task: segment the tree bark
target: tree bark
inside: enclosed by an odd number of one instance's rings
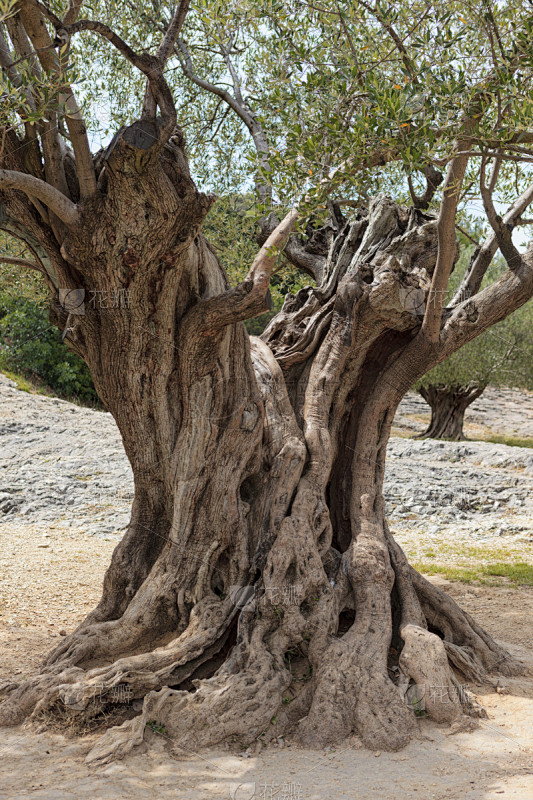
[[[437,256],[436,219],[420,211],[404,209],[381,194],[351,222],[328,228],[320,281],[289,297],[260,339],[248,336],[242,320],[259,312],[254,296],[265,275],[230,290],[224,272],[202,234],[200,225],[213,200],[198,193],[189,175],[180,133],[163,147],[152,122],[145,120],[121,131],[109,147],[98,176],[99,195],[79,202],[80,223],[68,231],[58,252],[50,249],[62,294],[85,292],[83,306],[56,301],[53,310],[70,346],[87,360],[99,395],[116,420],[134,476],[135,496],[128,531],[114,552],[98,607],[49,654],[39,674],[19,685],[5,685],[0,724],[57,714],[103,721],[108,710],[119,707],[129,719],[105,734],[87,758],[93,765],[124,754],[141,741],[146,723],[156,719],[184,747],[198,747],[236,736],[243,745],[287,732],[313,747],[333,743],[356,731],[369,748],[401,748],[417,733],[416,718],[409,700],[413,690],[424,695],[426,712],[437,721],[451,721],[472,708],[457,690],[457,679],[484,680],[488,672],[517,673],[522,667],[448,598],[412,570],[386,524],[382,492],[385,452],[395,411],[405,391],[441,357],[434,344],[419,346],[416,341]],[[47,245],[34,213],[26,225]],[[7,205],[14,216],[18,195],[13,191]]]
[[[461,441],[465,439],[463,428],[465,411],[483,392],[486,387],[484,384],[473,383],[466,385],[437,385],[421,386],[419,392],[424,399],[431,407],[431,420],[427,430],[417,438],[446,439],[452,441]]]

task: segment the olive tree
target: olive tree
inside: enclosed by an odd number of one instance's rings
[[[466,409],[481,396],[488,385],[533,389],[533,344],[532,305],[528,302],[515,313],[467,344],[460,350],[432,369],[418,381],[415,387],[431,408],[431,419],[428,427],[418,438],[439,438],[457,441],[464,439],[463,424]]]
[[[22,240],[49,288],[51,313],[70,347],[87,361],[96,389],[117,423],[134,476],[135,494],[128,529],[112,556],[98,606],[49,654],[36,676],[3,685],[2,725],[63,712],[81,720],[104,717],[121,696],[125,722],[109,730],[87,758],[94,764],[125,753],[141,740],[146,722],[155,719],[187,749],[237,736],[243,744],[287,731],[312,746],[336,742],[354,730],[369,748],[400,749],[416,734],[416,717],[405,698],[410,686],[441,687],[425,696],[426,713],[438,721],[453,721],[473,708],[456,681],[482,681],[487,673],[517,674],[523,667],[449,597],[413,569],[387,526],[382,491],[387,443],[398,402],[418,378],[526,302],[533,293],[533,252],[518,253],[510,233],[533,198],[523,164],[532,158],[531,21],[521,3],[419,1],[399,3],[220,2],[132,4],[2,0],[0,55],[4,78],[0,226]],[[205,191],[246,176],[256,189],[261,226],[260,245],[244,280],[232,287],[202,228],[215,197]],[[487,234],[460,287],[460,299],[444,305],[466,198],[481,194]],[[308,276],[308,284],[289,297],[259,339],[248,335],[244,322],[268,309],[269,284],[278,253]],[[497,280],[480,290],[481,281],[498,247],[508,266]],[[92,124],[119,124],[105,148],[92,152]],[[495,201],[508,203],[501,217]]]

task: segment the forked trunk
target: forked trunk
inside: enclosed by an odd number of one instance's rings
[[[446,439],[452,441],[460,441],[465,439],[463,428],[465,411],[484,391],[487,385],[475,383],[466,385],[436,385],[422,386],[419,391],[423,398],[431,406],[431,420],[427,430],[418,438]]]
[[[86,721],[120,705],[131,717],[134,700],[144,699],[143,712],[108,732],[88,757],[98,764],[140,743],[147,720],[156,720],[185,747],[197,747],[235,736],[244,744],[288,731],[313,746],[336,742],[355,730],[369,747],[403,747],[416,732],[414,709],[424,702],[427,714],[438,720],[452,720],[469,706],[453,672],[480,681],[488,670],[510,673],[521,667],[447,597],[411,569],[386,524],[382,494],[385,452],[396,407],[407,389],[432,365],[432,351],[412,349],[436,256],[435,219],[418,211],[407,211],[380,195],[350,225],[339,216],[324,240],[317,283],[290,297],[260,339],[249,338],[241,320],[251,314],[247,284],[229,291],[223,270],[198,229],[211,201],[197,193],[188,175],[180,139],[162,150],[151,145],[142,124],[123,131],[108,151],[101,198],[87,209],[78,239],[73,235],[62,247],[65,287],[85,290],[85,306],[64,305],[55,309],[69,341],[87,360],[102,399],[117,422],[134,473],[135,495],[129,529],[115,551],[98,608],[48,656],[41,674],[19,686],[10,685],[0,711],[0,722],[14,725],[29,714],[67,713]],[[89,277],[82,285],[77,263]]]

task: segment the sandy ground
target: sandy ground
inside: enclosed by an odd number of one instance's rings
[[[355,738],[327,751],[302,750],[289,742],[270,746],[254,757],[224,748],[195,753],[187,752],[161,735],[147,730],[145,745],[125,760],[97,770],[88,770],[83,758],[95,740],[95,734],[73,739],[54,732],[20,728],[0,730],[0,798],[7,800],[116,800],[151,796],[184,800],[258,800],[262,798],[281,800],[400,800],[495,800],[499,798],[533,799],[533,678],[504,679],[500,694],[489,687],[473,687],[477,696],[490,715],[475,731],[450,734],[450,729],[420,718],[420,738],[400,753],[376,753],[363,750]],[[16,673],[20,677],[31,672],[62,632],[71,630],[98,598],[102,576],[115,543],[57,528],[44,537],[41,529],[26,525],[2,528],[2,548],[0,640],[2,653],[0,680]],[[533,589],[474,586],[450,583],[434,577],[496,636],[533,668]]]

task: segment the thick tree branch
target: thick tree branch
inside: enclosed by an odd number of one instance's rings
[[[59,97],[66,107],[66,122],[75,156],[77,173],[81,198],[94,196],[96,189],[96,178],[86,128],[71,87],[66,83],[61,89]],[[27,33],[37,53],[42,66],[49,74],[55,74],[59,77],[62,73],[61,62],[54,49],[55,44],[51,38],[44,23],[42,7],[36,0],[25,0],[21,7],[21,18]],[[54,24],[62,24],[60,19],[55,18]]]
[[[160,130],[159,141],[166,142],[174,130],[177,120],[177,116],[172,94],[163,75],[163,69],[164,65],[158,57],[143,53],[137,53],[119,36],[106,24],[94,20],[82,19],[70,25],[63,26],[58,31],[58,35],[65,34],[69,36],[80,31],[90,31],[98,34],[109,41],[114,46],[140,71],[147,77],[153,95],[161,110],[163,124]]]
[[[215,330],[235,322],[251,318],[268,309],[267,301],[270,278],[278,256],[283,249],[300,215],[299,209],[293,208],[276,227],[259,250],[245,279],[234,288],[222,294],[199,303],[189,312],[186,325],[196,332],[199,327],[209,330]]]
[[[470,299],[456,306],[444,325],[441,336],[438,361],[440,362],[464,345],[506,317],[530,299],[533,295],[533,250],[531,243],[524,255],[517,254],[519,262],[514,261],[512,266],[497,280]]]
[[[419,335],[431,342],[438,341],[442,315],[449,278],[455,261],[456,253],[456,246],[455,223],[460,192],[469,157],[465,155],[457,155],[450,164],[447,172],[437,226],[438,236],[438,252],[436,265],[434,270],[422,327]],[[464,139],[458,143],[458,152],[469,148],[469,139]]]
[[[175,12],[157,52],[157,56],[163,64],[167,61],[177,41],[189,10],[190,0],[180,0]]]
[[[23,191],[26,195],[39,199],[61,220],[68,225],[75,225],[79,218],[79,213],[76,205],[59,191],[47,183],[31,175],[15,171],[1,169],[0,174],[0,189],[11,189]]]
[[[44,161],[44,171],[47,182],[65,195],[69,195],[63,161],[60,139],[57,128],[57,115],[53,112],[49,112],[47,121],[38,122],[36,127],[40,136]],[[40,61],[35,54],[23,21],[25,15],[29,15],[28,9],[21,6],[20,13],[7,18],[6,24],[15,52],[19,58],[27,59],[31,65],[31,69],[38,82],[41,77]],[[37,101],[32,92],[32,104],[34,109]],[[35,132],[29,131],[30,141],[35,138]],[[36,14],[40,14],[38,8]]]
[[[70,0],[69,3],[68,8],[63,18],[62,23],[64,25],[73,24],[76,20],[83,4],[83,0]]]
[[[171,21],[168,25],[156,55],[162,65],[164,65],[173,51],[174,47],[184,23],[190,6],[190,0],[180,0]],[[157,108],[156,96],[154,95],[150,81],[147,80],[142,114],[143,118],[151,118],[155,117]]]

